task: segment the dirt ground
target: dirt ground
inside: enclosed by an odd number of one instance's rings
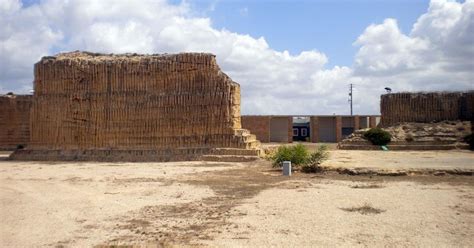
[[[0,161],[0,247],[60,246],[77,247],[118,245],[244,247],[371,246],[471,246],[474,242],[474,180],[472,176],[402,176],[396,177],[339,175],[335,172],[320,174],[295,173],[292,177],[284,177],[266,161],[247,163],[182,162],[170,163],[51,163]],[[472,153],[445,152],[428,155],[417,152],[376,153],[331,151],[331,159],[326,164],[365,164],[360,159],[366,159],[375,165],[384,166],[391,160],[408,167],[417,167],[422,160],[425,168],[438,166],[441,160],[444,166],[465,164],[474,168]],[[351,159],[350,163],[340,162]]]
[[[366,168],[383,169],[426,170],[430,170],[434,169],[441,170],[474,170],[474,152],[467,150],[430,151],[412,151],[408,152],[404,151],[363,151],[341,150],[333,150],[330,155],[330,159],[326,163],[328,166],[335,167]]]

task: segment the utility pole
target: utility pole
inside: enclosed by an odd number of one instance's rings
[[[353,85],[352,83],[348,85],[350,86],[349,89],[349,100],[348,100],[350,104],[350,114],[352,117],[353,113]]]

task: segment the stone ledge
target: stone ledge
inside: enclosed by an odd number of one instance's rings
[[[461,143],[459,144],[448,144],[450,145],[442,144],[413,144],[387,145],[388,150],[445,150],[466,149],[470,149],[468,144]],[[337,149],[346,150],[381,150],[380,146],[365,144],[367,145],[351,144],[339,144]]]
[[[198,161],[202,160],[207,161],[234,162],[246,162],[253,161],[259,158],[257,154],[254,154],[257,150],[244,150],[254,152],[251,154],[247,154],[240,152],[244,149],[226,149],[228,151],[226,155],[219,155],[213,154],[216,148],[180,148],[176,149],[154,149],[142,150],[120,149],[97,149],[75,150],[33,150],[27,149],[17,150],[8,157],[8,160],[29,161],[86,161],[109,162],[157,162],[180,161]]]
[[[129,149],[125,150],[117,149],[104,150],[98,149],[74,150],[28,150],[30,149],[17,150],[9,156],[9,160],[32,161],[88,161],[111,162],[156,162],[179,161],[188,161],[199,160],[202,155],[210,152],[211,148],[180,148],[180,149],[138,150],[133,150]]]
[[[461,169],[457,168],[449,169],[394,169],[386,170],[388,169],[368,168],[355,168],[333,167],[324,167],[324,170],[329,171],[335,171],[341,174],[367,176],[400,176],[423,175],[432,175],[436,176],[453,175],[474,176],[474,169]]]
[[[202,160],[206,161],[223,162],[249,162],[254,161],[259,159],[259,157],[258,156],[240,155],[203,155],[202,158]]]

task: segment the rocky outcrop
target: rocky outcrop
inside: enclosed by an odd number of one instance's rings
[[[400,124],[384,128],[387,131],[391,134],[392,138],[387,147],[391,150],[438,150],[461,149],[467,149],[469,148],[468,144],[464,143],[463,138],[470,133],[472,127],[470,121],[441,121],[443,122],[431,123],[400,123]],[[362,129],[356,131],[337,145],[340,149],[355,150],[371,150],[380,149],[380,146],[375,146],[365,139],[363,135],[369,129]]]
[[[204,155],[214,154],[216,148],[222,148],[252,150],[251,154],[258,154],[259,142],[248,131],[241,129],[240,112],[240,87],[218,68],[214,54],[188,53],[169,55],[145,55],[129,54],[111,55],[82,52],[72,52],[44,58],[35,65],[34,98],[31,115],[32,128],[30,144],[27,149],[13,154],[12,158],[19,159],[60,160],[97,160],[158,161],[199,159]]]
[[[423,123],[436,122],[447,120],[459,120],[474,121],[474,91],[468,92],[443,92],[421,93],[396,93],[386,94],[381,96],[381,121],[380,125],[384,127],[391,126],[403,122],[419,122]]]
[[[26,146],[29,140],[29,132],[30,128],[29,125],[30,109],[32,102],[32,95],[19,95],[9,94],[7,95],[0,95],[0,150],[14,150]]]

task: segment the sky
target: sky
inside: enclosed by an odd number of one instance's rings
[[[53,0],[36,1],[0,0],[0,92],[31,93],[33,77],[33,64],[43,56],[77,50],[110,53],[154,53],[209,52],[216,54],[218,63],[223,71],[242,86],[242,114],[349,114],[348,83],[354,84],[354,114],[378,114],[380,97],[386,87],[392,88],[393,92],[418,91],[474,90],[474,0],[460,1],[434,0],[430,1],[412,0],[392,0],[294,1],[286,0],[238,1],[208,0],[190,1],[173,0],[115,1],[71,0],[67,1]]]
[[[418,17],[426,11],[430,1],[411,0],[359,1],[296,1],[270,1],[200,1],[190,2],[194,9],[204,16],[208,16],[212,19],[213,27],[220,29],[224,28],[242,34],[248,34],[254,37],[264,37],[271,48],[280,51],[288,50],[292,54],[296,54],[306,50],[317,50],[326,54],[329,59],[327,66],[332,67],[336,65],[351,66],[357,48],[351,45],[369,24],[380,23],[388,17],[397,19],[400,29],[404,31],[410,31],[411,27]]]

